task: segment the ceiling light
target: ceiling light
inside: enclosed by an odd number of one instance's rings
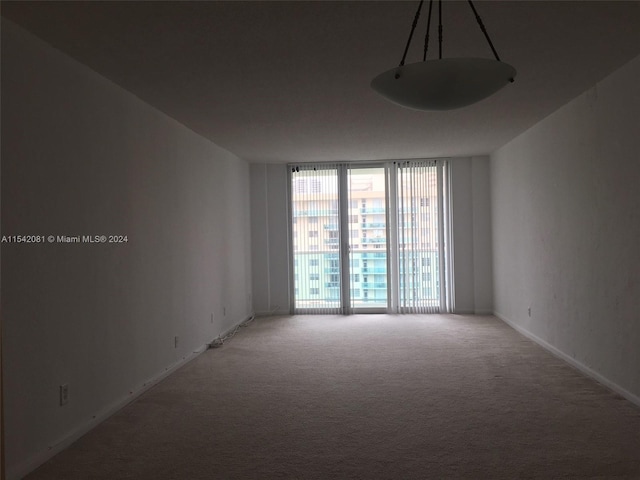
[[[371,83],[371,87],[382,96],[395,103],[405,107],[421,110],[448,110],[463,107],[477,102],[493,94],[515,79],[516,71],[514,67],[501,61],[471,0],[468,2],[484,35],[496,59],[466,57],[462,58],[442,58],[442,0],[438,0],[439,20],[438,36],[439,40],[439,59],[426,61],[427,55],[433,0],[430,0],[426,34],[423,53],[423,61],[405,65],[405,60],[420,14],[424,0],[421,0],[415,15],[409,36],[400,65],[376,76]]]

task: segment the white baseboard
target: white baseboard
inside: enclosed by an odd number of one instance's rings
[[[38,452],[16,466],[7,470],[6,475],[7,480],[19,480],[34,470],[60,452],[70,446],[74,442],[130,403],[137,399],[142,394],[160,382],[179,368],[191,361],[208,349],[208,344],[204,344],[183,358],[167,367],[163,371],[144,382],[140,387],[135,389],[128,395],[113,402],[95,415],[89,420],[81,424],[42,451]],[[251,319],[254,315],[252,314],[220,334],[223,337],[232,331],[239,325]]]
[[[601,374],[588,367],[532,333],[508,319],[503,315],[497,312],[492,314],[501,320],[523,335],[536,343],[555,356],[568,363],[579,371],[595,380],[606,387],[622,396],[636,405],[640,408],[640,397],[627,390],[605,377]]]
[[[260,311],[256,312],[255,316],[258,317],[280,316],[282,316],[291,314],[287,311],[281,311],[277,310],[279,311]]]
[[[256,318],[256,314],[252,313],[249,315],[239,322],[238,322],[225,330],[221,333],[215,338],[223,338],[244,324],[247,323],[252,320]]]
[[[77,440],[101,423],[120,410],[182,366],[195,358],[207,349],[207,345],[203,345],[193,352],[177,362],[165,368],[165,370],[149,379],[138,388],[131,391],[129,395],[122,397],[109,405],[95,415],[89,420],[79,425],[57,441],[47,447],[47,449],[37,453],[15,467],[7,470],[6,475],[7,480],[18,480],[34,470],[60,452],[68,447]]]

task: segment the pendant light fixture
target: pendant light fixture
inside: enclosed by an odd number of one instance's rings
[[[491,41],[484,25],[471,0],[467,0],[494,55],[495,59],[465,57],[461,58],[442,58],[442,0],[438,0],[439,25],[438,29],[439,45],[439,59],[426,61],[433,4],[433,0],[430,0],[426,33],[423,54],[423,61],[405,65],[405,61],[414,32],[416,28],[424,0],[420,0],[400,65],[376,76],[371,83],[371,87],[378,93],[392,102],[405,107],[421,110],[451,110],[475,103],[493,94],[515,79],[516,71],[514,67],[501,61]]]

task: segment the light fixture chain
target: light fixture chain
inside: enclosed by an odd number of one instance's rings
[[[416,28],[420,13],[424,0],[420,0],[420,2],[413,21],[412,27],[410,33],[404,52],[402,59],[399,66],[403,66],[407,55],[412,38],[414,32]]]
[[[484,35],[497,61],[501,61],[496,50],[493,45],[491,40],[485,27],[480,16],[479,15],[472,2],[472,0],[467,0],[472,9],[480,28]]]
[[[443,36],[442,15],[442,0],[439,0],[439,29],[438,27],[439,35],[439,59],[442,59],[442,44]]]
[[[428,48],[430,29],[432,12],[433,0],[430,0],[427,24],[427,28],[425,38],[423,56],[423,61],[426,61],[426,59]]]

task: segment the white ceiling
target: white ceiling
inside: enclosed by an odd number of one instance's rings
[[[640,53],[640,1],[474,1],[501,59],[518,70],[516,81],[488,99],[467,108],[446,112],[422,112],[401,108],[376,95],[368,85],[373,77],[399,63],[418,1],[366,1],[160,2],[136,1],[2,2],[2,14],[212,141],[243,158],[255,162],[289,162],[434,157],[486,154],[500,147]],[[466,1],[445,1],[443,6],[444,56],[478,56],[491,58],[491,52]],[[426,3],[407,63],[420,60],[428,3]],[[433,21],[429,59],[437,52],[437,27]]]

